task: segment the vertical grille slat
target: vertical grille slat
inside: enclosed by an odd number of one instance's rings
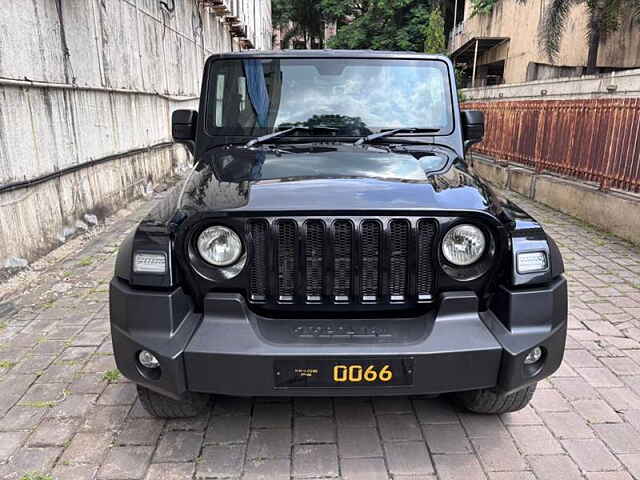
[[[418,224],[417,239],[418,254],[417,285],[418,300],[427,300],[431,299],[434,279],[432,261],[432,247],[435,234],[435,225],[433,221],[427,220],[420,220]]]
[[[295,290],[295,280],[297,272],[296,263],[296,257],[297,231],[295,223],[290,220],[282,220],[277,223],[278,233],[278,299],[281,301],[292,301]]]
[[[305,249],[305,277],[306,281],[305,290],[308,301],[318,301],[322,300],[323,282],[324,244],[325,229],[323,221],[317,220],[312,220],[307,222],[306,228]]]
[[[351,222],[347,220],[339,220],[334,223],[334,278],[333,293],[335,301],[348,301],[350,298],[352,281],[352,249],[353,231]]]
[[[406,298],[409,245],[409,226],[407,221],[403,220],[393,220],[390,225],[390,243],[391,247],[390,258],[390,297],[392,301],[404,301]]]
[[[381,226],[379,222],[375,220],[367,220],[362,223],[361,230],[361,246],[360,250],[361,258],[360,289],[360,294],[363,301],[376,301],[379,293],[379,274],[380,270],[379,266],[381,249]]]
[[[344,304],[425,303],[433,300],[437,281],[433,260],[438,224],[436,218],[380,218],[359,216],[354,218],[340,218],[328,220],[320,217],[252,218],[247,221],[245,232],[250,261],[247,272],[247,296],[250,301],[260,303],[319,304],[323,305]]]
[[[257,221],[252,221],[249,226],[249,230],[252,239],[253,253],[253,261],[250,267],[250,292],[251,300],[258,301],[262,301],[266,299],[267,289],[267,222],[259,220]]]

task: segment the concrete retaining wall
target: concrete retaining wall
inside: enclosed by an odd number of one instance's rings
[[[559,100],[563,99],[640,97],[640,69],[634,69],[605,75],[598,75],[537,81],[522,83],[516,83],[485,87],[461,89],[466,100],[473,101],[500,100]]]
[[[7,258],[20,257],[31,259],[55,246],[66,228],[87,212],[106,214],[142,192],[145,185],[173,174],[187,159],[182,148],[170,146],[170,113],[176,108],[196,108],[204,62],[211,53],[240,49],[240,41],[232,38],[227,21],[190,0],[175,0],[175,10],[170,12],[155,0],[7,0],[0,22],[0,186],[31,180],[92,161],[116,156],[117,160],[107,161],[34,186],[0,193],[0,269]],[[247,38],[257,48],[271,48],[271,0],[243,0],[229,3],[233,14],[246,25]]]
[[[26,189],[10,192],[2,196],[3,203],[0,218],[0,229],[4,245],[11,246],[20,253],[27,252],[30,259],[50,251],[51,246],[64,242],[68,236],[85,227],[80,221],[87,224],[84,215],[87,211],[102,218],[117,208],[150,191],[152,185],[168,177],[187,161],[187,152],[179,145],[154,149],[114,160],[95,167],[90,167]]]
[[[511,165],[474,153],[473,158],[473,168],[479,175],[500,188],[512,190],[623,238],[640,245],[640,195],[614,191],[603,192],[595,185],[575,181],[549,174],[537,174],[532,170],[518,166]]]

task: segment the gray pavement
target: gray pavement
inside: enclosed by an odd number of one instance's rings
[[[541,383],[530,407],[520,412],[501,416],[482,416],[463,413],[443,399],[398,398],[322,399],[216,399],[207,415],[191,420],[165,421],[149,418],[136,400],[135,387],[118,374],[113,360],[108,327],[107,289],[117,244],[152,204],[148,201],[133,205],[81,248],[61,256],[38,273],[37,282],[22,286],[12,314],[0,318],[0,478],[30,480],[63,479],[178,479],[203,478],[282,479],[294,478],[492,480],[562,479],[617,480],[640,479],[640,250],[545,207],[509,194],[546,225],[563,250],[570,286],[570,327],[565,363],[553,377]]]

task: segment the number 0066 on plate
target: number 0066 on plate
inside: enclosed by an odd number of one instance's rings
[[[413,384],[413,358],[362,358],[352,359],[302,358],[300,359],[285,359],[275,360],[274,365],[275,387],[280,388],[317,387],[374,387],[397,386],[409,386]]]

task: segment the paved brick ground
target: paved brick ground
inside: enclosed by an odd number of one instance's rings
[[[26,472],[40,472],[58,479],[158,479],[217,478],[270,479],[308,478],[381,479],[553,479],[626,480],[640,476],[640,251],[551,210],[518,198],[519,202],[543,222],[562,247],[570,281],[570,330],[566,360],[556,375],[541,384],[530,407],[514,415],[480,416],[460,412],[443,399],[303,399],[276,401],[265,399],[219,399],[205,416],[187,421],[161,421],[149,418],[137,402],[133,385],[118,377],[108,379],[115,368],[108,330],[107,291],[116,246],[150,204],[138,204],[77,253],[40,272],[38,286],[24,291],[12,316],[0,319],[0,478],[21,479]]]

